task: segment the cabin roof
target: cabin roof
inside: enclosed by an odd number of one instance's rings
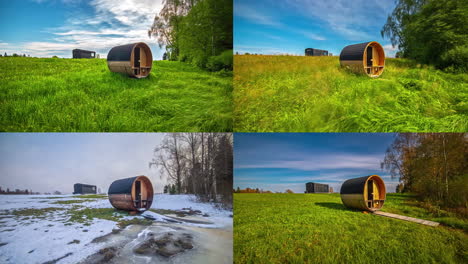
[[[135,45],[139,44],[137,43],[133,43],[131,44],[124,45],[113,47],[109,52],[107,58],[108,61],[130,61],[132,51]]]
[[[80,186],[95,187],[97,186],[95,185],[85,184],[79,183],[77,183],[73,185],[78,186],[79,185]]]
[[[363,193],[364,191],[365,184],[367,180],[371,175],[370,175],[368,176],[367,176],[356,178],[346,180],[342,185],[340,192],[342,194],[354,194]]]
[[[136,179],[139,176],[135,176],[135,177],[126,178],[114,181],[110,186],[108,192],[108,194],[128,194],[132,192],[132,189],[133,183]]]
[[[350,61],[357,60],[362,60],[364,55],[364,52],[366,48],[370,42],[364,42],[366,43],[361,43],[347,46],[341,51],[340,56],[340,60]]]
[[[90,53],[95,53],[95,51],[92,51],[80,49],[73,49],[73,51],[76,51]]]

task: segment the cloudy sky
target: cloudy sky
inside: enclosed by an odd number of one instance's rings
[[[314,48],[327,50],[337,56],[344,46],[369,41],[379,41],[384,47],[387,57],[394,57],[396,49],[392,47],[388,39],[382,39],[380,31],[388,16],[392,11],[395,5],[394,0],[332,0],[284,0],[280,1],[262,0],[253,1],[247,0],[234,0],[234,51],[242,53],[279,54],[292,54],[303,55],[305,48]]]
[[[156,192],[162,192],[163,187],[166,183],[166,179],[161,179],[158,168],[149,168],[149,163],[153,156],[153,150],[161,141],[165,134],[159,133],[0,133],[0,186],[5,189],[31,189],[36,192],[52,192],[56,190],[66,193],[73,193],[73,183],[82,183],[95,185],[103,191],[107,192],[109,185],[116,179],[145,175],[151,179]]]
[[[162,59],[162,51],[158,46],[156,40],[148,37],[148,30],[151,26],[154,18],[162,7],[162,0],[24,0],[18,1],[0,0],[0,51],[2,55],[6,52],[10,54],[15,53],[41,57],[50,57],[56,55],[60,57],[71,57],[73,49],[77,48],[97,51],[104,58],[108,52],[113,46],[142,41],[150,45],[155,59]]]
[[[380,163],[384,158],[385,151],[393,140],[394,134],[384,133],[261,133],[236,133],[234,140],[234,187],[244,189],[248,187],[283,192],[288,188],[298,193],[305,192],[305,182],[315,182],[328,184],[338,193],[342,183],[346,179],[376,174],[383,178],[387,187],[387,192],[394,192],[398,179],[392,179],[387,172],[380,169]]]

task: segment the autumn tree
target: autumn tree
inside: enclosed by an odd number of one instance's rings
[[[403,190],[412,192],[417,194],[424,199],[440,205],[452,207],[461,206],[467,207],[468,197],[468,169],[467,134],[457,133],[424,133],[418,134],[398,134],[386,153],[383,165],[390,172],[393,177],[399,176],[400,180],[403,184]]]

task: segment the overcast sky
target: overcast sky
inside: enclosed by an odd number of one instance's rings
[[[335,192],[339,192],[342,183],[347,179],[376,174],[384,179],[388,192],[394,192],[399,179],[392,179],[387,171],[381,171],[380,162],[384,160],[385,151],[394,139],[394,134],[390,133],[236,133],[234,140],[234,187],[244,189],[248,187],[281,192],[290,189],[297,193],[304,193],[306,182],[314,182],[328,184],[333,188]]]
[[[395,1],[391,0],[286,0],[279,1],[263,0],[234,0],[234,51],[242,53],[279,54],[289,54],[304,55],[305,48],[314,48],[327,50],[335,55],[339,55],[343,47],[347,45],[371,41],[378,41],[383,45],[387,57],[394,57],[396,49],[391,46],[389,39],[383,39],[380,34],[381,29],[395,6]]]
[[[155,39],[148,37],[148,30],[151,26],[155,15],[162,9],[162,0],[24,0],[18,1],[0,0],[0,51],[2,55],[6,52],[9,54],[16,53],[40,57],[51,57],[55,55],[68,58],[72,57],[72,50],[76,48],[96,51],[100,55],[105,58],[109,50],[114,46],[143,41],[150,45],[154,59],[158,60],[162,58],[163,51],[159,48]]]
[[[31,189],[36,192],[52,192],[56,190],[66,193],[73,193],[73,184],[78,183],[97,185],[103,192],[107,192],[109,186],[114,180],[141,175],[147,175],[152,182],[156,192],[161,192],[167,180],[159,178],[159,169],[154,168],[150,169],[148,165],[153,156],[153,150],[160,142],[165,135],[161,133],[0,133],[0,186],[5,189]]]

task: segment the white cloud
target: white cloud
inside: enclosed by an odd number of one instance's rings
[[[72,49],[78,48],[97,51],[103,58],[113,46],[143,41],[149,43],[153,51],[153,56],[157,58],[162,56],[162,51],[156,46],[156,40],[148,38],[148,30],[151,26],[155,15],[159,12],[162,7],[162,0],[122,0],[118,1],[110,0],[94,0],[89,3],[94,10],[93,14],[85,14],[79,13],[74,15],[67,20],[64,25],[56,28],[47,29],[45,30],[53,36],[50,39],[36,42],[14,43],[10,45],[0,45],[1,48],[8,53],[26,53],[32,56],[47,57],[55,55],[62,57],[71,57]],[[70,3],[78,1],[69,0],[62,2]]]
[[[315,34],[311,32],[305,31],[296,31],[299,33],[313,40],[320,40],[318,41],[326,40],[326,38],[322,36]]]
[[[377,24],[381,26],[380,24],[392,10],[393,5],[392,1],[370,0],[336,0],[332,1],[326,0],[316,0],[312,3],[308,0],[286,0],[282,2],[283,8],[294,9],[306,16],[312,16],[326,23],[331,30],[342,35],[350,40],[357,41],[368,41],[371,36],[367,33],[369,28],[373,28]]]
[[[152,157],[154,147],[160,143],[164,135],[163,133],[66,133],[48,134],[35,133],[29,134],[14,133],[0,135],[0,176],[0,184],[1,188],[20,189],[33,189],[33,191],[50,192],[56,190],[69,193],[73,192],[73,183],[86,183],[96,185],[104,192],[114,180],[141,175],[146,175],[151,179],[156,192],[161,192],[166,182],[166,178],[160,178],[159,169],[149,169],[148,164]]]
[[[283,160],[277,160],[252,164],[244,164],[236,165],[236,168],[272,168],[291,169],[309,171],[328,169],[379,169],[380,163],[383,157],[380,155],[369,155],[347,154],[332,154],[324,155],[326,154],[318,156],[309,156],[301,159],[289,160],[281,159]]]
[[[395,58],[396,53],[398,50],[398,46],[394,47],[390,44],[387,44],[383,46],[384,51],[385,53],[385,57],[389,58],[387,57]]]
[[[254,23],[264,25],[276,27],[283,27],[284,25],[276,19],[270,16],[261,13],[254,9],[249,6],[242,4],[234,4],[234,12],[236,16],[244,17]]]

